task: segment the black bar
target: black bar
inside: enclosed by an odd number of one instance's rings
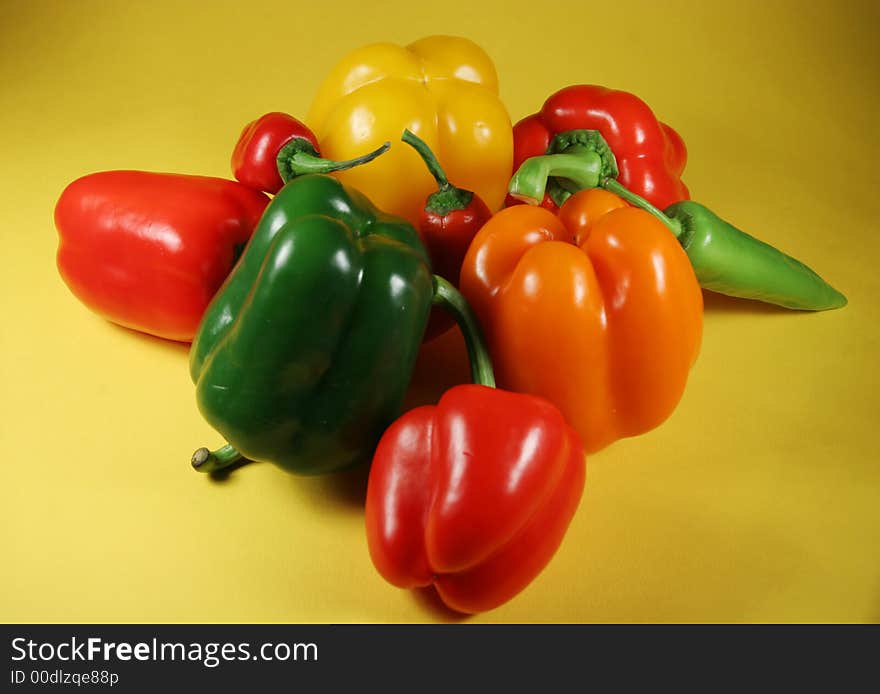
[[[876,691],[878,681],[876,661],[880,652],[880,627],[873,625],[744,625],[740,626],[684,625],[457,625],[4,625],[0,627],[7,657],[7,672],[2,675],[3,691],[24,691],[44,686],[82,691],[181,691],[192,686],[197,691],[295,691],[307,686],[313,691],[336,691],[346,685],[368,690],[399,691],[446,688],[453,692],[470,691],[476,680],[516,691],[533,686],[542,692],[589,690],[601,685],[600,691],[657,691],[659,687],[714,692],[720,687],[743,686],[750,692],[773,686],[789,692],[795,685],[830,691]]]

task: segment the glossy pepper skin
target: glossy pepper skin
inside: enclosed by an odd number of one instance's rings
[[[664,225],[647,212],[626,206],[622,200],[604,190],[587,190],[571,196],[557,216],[545,208],[519,205],[500,211],[477,233],[462,267],[461,289],[483,324],[500,385],[511,390],[543,396],[555,404],[580,435],[588,453],[599,450],[619,438],[641,434],[661,424],[671,414],[683,394],[690,369],[698,354],[702,330],[702,294],[686,254]]]
[[[320,87],[306,120],[318,137],[323,155],[335,159],[349,159],[389,141],[396,142],[407,128],[423,139],[439,158],[449,178],[463,188],[474,191],[493,211],[502,206],[512,165],[512,134],[509,116],[499,97],[496,70],[486,53],[474,43],[459,37],[431,36],[404,47],[388,43],[365,46],[350,53],[333,68]],[[435,182],[416,152],[401,145],[368,165],[334,174],[342,181],[362,191],[380,208],[417,224],[427,196],[435,190]]]
[[[206,419],[231,444],[213,455],[201,448],[192,464],[204,472],[218,469],[244,456],[252,460],[270,461],[293,473],[322,474],[367,461],[382,433],[399,412],[431,306],[433,288],[428,257],[412,225],[378,211],[362,194],[325,175],[304,175],[286,184],[269,205],[238,265],[208,309],[190,352],[190,372],[196,385],[198,406]]]
[[[111,322],[167,339],[190,342],[209,303],[233,267],[270,199],[239,183],[218,178],[137,171],[105,171],[84,176],[66,187],[55,207],[55,224],[59,233],[57,265],[64,282],[85,305]]]
[[[241,133],[233,151],[231,163],[234,175],[237,180],[253,189],[273,194],[277,193],[284,184],[278,170],[277,158],[282,148],[299,139],[299,147],[318,155],[318,141],[314,134],[305,124],[288,114],[280,112],[270,112],[246,125]]]
[[[687,151],[683,140],[675,130],[659,121],[646,103],[631,93],[595,85],[575,85],[564,88],[549,97],[540,111],[521,120],[514,127],[514,171],[527,159],[541,155],[562,152],[562,148],[552,147],[555,136],[576,130],[595,130],[601,133],[616,157],[619,170],[618,180],[627,188],[661,208],[689,198],[689,191],[680,178],[687,162]],[[558,207],[548,193],[540,203],[553,211]],[[517,204],[516,198],[508,197],[508,204]]]
[[[401,138],[419,153],[437,183],[438,189],[426,198],[417,226],[420,237],[427,249],[431,259],[434,272],[457,288],[462,263],[472,240],[481,227],[493,215],[484,201],[472,191],[456,187],[448,179],[438,160],[425,142],[407,130]],[[426,341],[439,336],[452,327],[454,322],[449,313],[440,308],[434,308],[426,332]]]
[[[436,406],[417,407],[396,421],[382,437],[372,462],[366,502],[366,529],[371,558],[382,577],[401,589],[433,585],[445,604],[459,612],[474,613],[493,609],[515,596],[535,578],[555,554],[577,508],[584,486],[585,462],[579,439],[554,406],[542,399],[478,385],[459,385],[446,392]]]

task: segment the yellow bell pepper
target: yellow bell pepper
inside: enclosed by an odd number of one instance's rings
[[[512,126],[505,107],[499,98],[496,70],[490,58],[478,45],[461,37],[431,36],[404,47],[388,43],[369,45],[353,51],[334,67],[320,87],[306,120],[319,140],[322,156],[337,160],[351,159],[380,146],[387,141],[392,143],[391,150],[366,165],[334,173],[341,181],[363,192],[381,209],[416,223],[427,196],[436,190],[436,183],[416,151],[400,142],[404,129],[412,130],[432,148],[453,185],[476,192],[493,211],[502,207],[512,167]]]

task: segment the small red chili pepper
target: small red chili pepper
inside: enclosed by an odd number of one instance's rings
[[[537,156],[575,150],[578,146],[577,131],[597,130],[604,138],[615,156],[619,172],[617,179],[623,186],[662,209],[676,202],[689,199],[689,192],[680,177],[685,167],[687,152],[683,140],[675,130],[659,121],[646,103],[631,93],[593,85],[575,85],[564,88],[549,97],[540,112],[526,117],[514,125],[514,160],[513,171],[517,171],[525,160]],[[540,204],[554,212],[570,191],[550,189]],[[507,206],[522,202],[508,195]]]
[[[60,236],[56,264],[65,283],[86,306],[114,323],[169,339],[190,342],[208,304],[227,276],[250,237],[270,198],[238,182],[218,178],[137,171],[106,171],[84,176],[66,186],[55,207],[55,223]]]
[[[471,242],[478,231],[493,215],[482,199],[472,191],[459,188],[450,183],[437,158],[426,143],[409,130],[405,130],[401,139],[417,151],[438,184],[438,190],[429,195],[419,217],[418,232],[429,253],[433,271],[458,288],[461,266]],[[429,340],[444,333],[452,327],[454,322],[445,311],[433,310],[424,339]]]
[[[254,189],[273,194],[277,193],[284,184],[278,170],[277,158],[280,151],[292,141],[300,140],[298,146],[316,155],[318,151],[317,138],[306,125],[292,116],[281,112],[270,112],[246,125],[241,134],[232,154],[232,168],[235,178],[242,183]]]
[[[234,175],[237,180],[255,190],[276,194],[289,179],[307,173],[329,173],[346,169],[369,162],[390,148],[388,143],[364,156],[344,161],[335,161],[322,158],[319,153],[317,138],[305,124],[288,114],[280,112],[270,112],[245,126],[234,148],[231,162]]]
[[[433,585],[442,601],[454,610],[470,614],[495,608],[517,595],[543,570],[560,545],[581,499],[585,476],[585,458],[580,438],[554,405],[540,397],[494,389],[494,374],[475,318],[463,298],[451,285],[435,277],[435,303],[448,307],[460,323],[469,350],[475,385],[459,385],[446,392],[436,406],[421,406],[406,413],[386,430],[375,452],[369,476],[365,513],[366,531],[371,558],[379,573],[394,586],[409,588]]]

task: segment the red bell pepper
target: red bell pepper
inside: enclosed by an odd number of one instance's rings
[[[256,190],[276,194],[287,181],[296,176],[308,173],[328,173],[348,169],[368,162],[385,152],[390,146],[390,142],[365,155],[352,160],[336,161],[322,158],[319,153],[317,138],[306,125],[292,116],[279,112],[270,112],[245,126],[234,148],[231,163],[234,176],[240,182]]]
[[[55,223],[60,236],[56,264],[65,283],[86,306],[114,323],[172,340],[190,342],[210,300],[229,273],[269,201],[268,197],[239,183],[218,178],[136,171],[106,171],[85,176],[66,186],[55,208]]]
[[[386,581],[403,588],[433,585],[445,605],[470,614],[495,608],[515,596],[535,578],[554,555],[577,508],[584,485],[585,465],[583,448],[576,432],[567,424],[557,408],[542,398],[495,389],[492,371],[476,323],[463,298],[448,283],[437,281],[436,302],[450,306],[461,324],[471,355],[476,385],[459,385],[446,392],[436,406],[421,406],[402,416],[385,432],[375,452],[369,478],[365,513],[368,544],[373,563]]]
[[[527,159],[535,156],[563,152],[568,147],[577,145],[576,138],[566,137],[582,130],[596,130],[604,137],[615,157],[619,171],[617,179],[623,186],[662,209],[676,202],[689,199],[689,191],[680,178],[686,164],[687,152],[683,140],[675,130],[659,121],[646,103],[631,93],[592,85],[575,85],[562,89],[548,98],[540,112],[524,118],[514,126],[514,172]],[[541,205],[555,211],[559,202],[549,191]],[[518,200],[508,195],[507,204],[518,204]]]

